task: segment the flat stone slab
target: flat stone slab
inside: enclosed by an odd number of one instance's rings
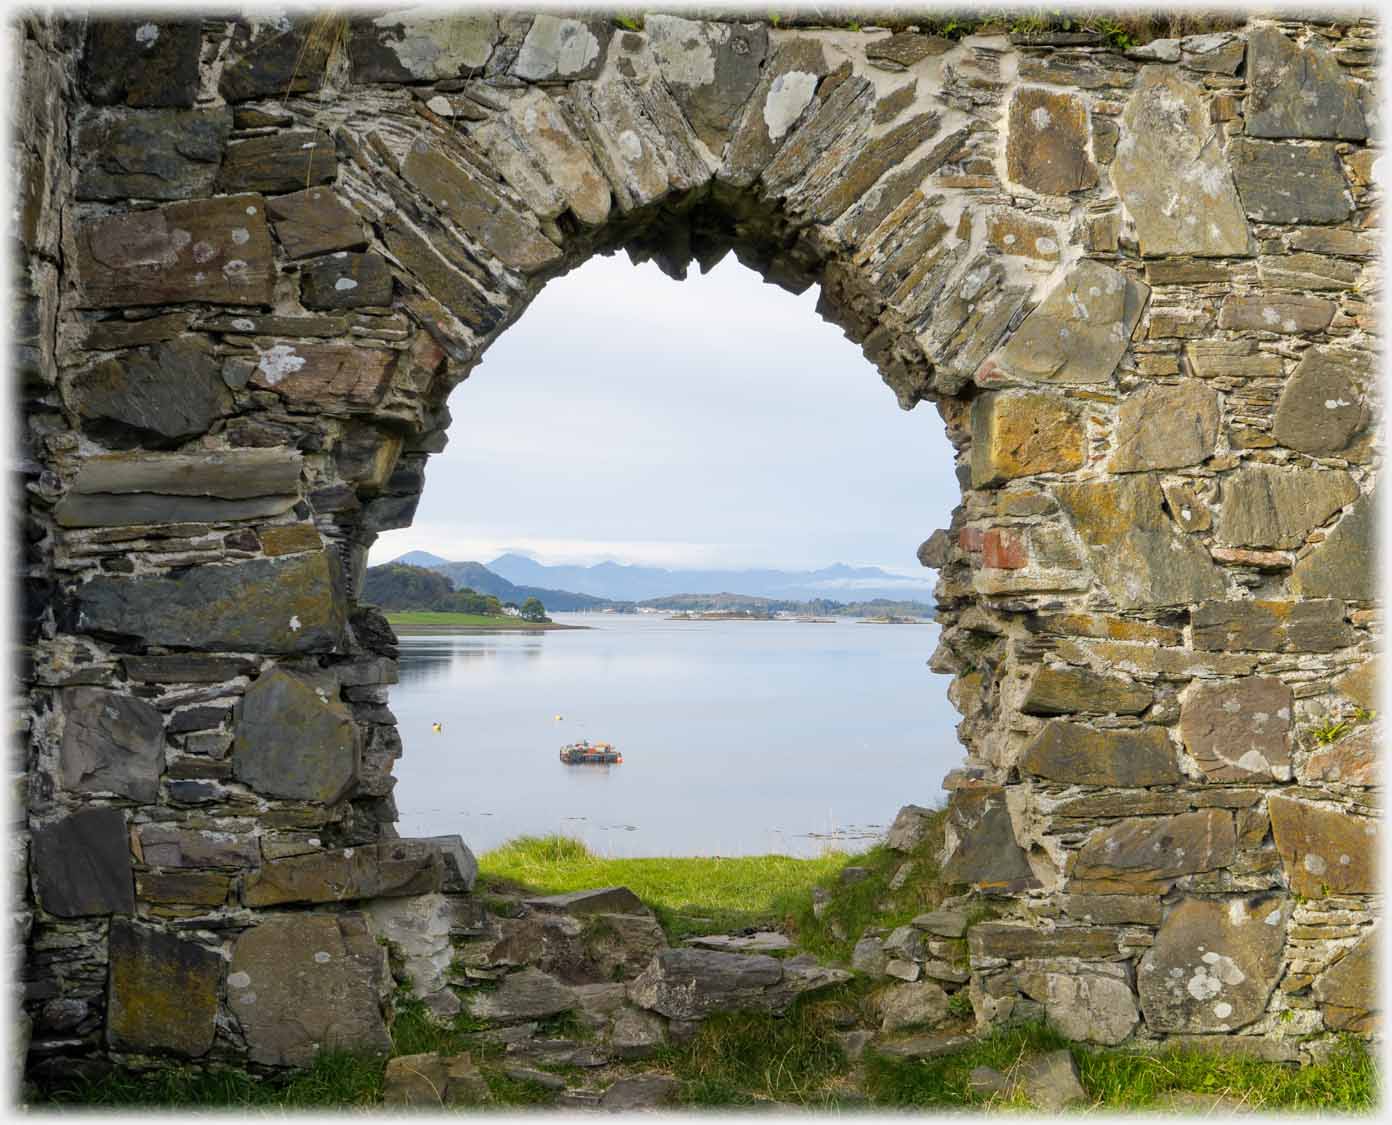
[[[115,1050],[142,1053],[167,1052],[194,1059],[207,1053],[213,1044],[223,963],[221,955],[196,943],[121,919],[113,919],[109,936],[110,962],[108,990],[107,1043]]]
[[[259,676],[245,694],[239,706],[231,757],[235,776],[257,792],[276,797],[334,803],[344,795],[359,773],[361,752],[359,731],[347,706],[338,697],[338,684],[330,677],[309,677],[277,667]]]
[[[76,270],[80,291],[79,307],[94,308],[177,303],[185,301],[241,305],[270,304],[275,274],[270,236],[265,219],[265,201],[260,195],[246,194],[174,203],[147,211],[121,213],[80,223],[76,232]]]
[[[650,911],[633,892],[624,886],[577,891],[558,895],[527,898],[522,901],[532,909],[545,912],[583,915],[594,913],[646,914]]]
[[[1214,125],[1208,120],[1207,105],[1197,86],[1185,79],[1176,68],[1146,65],[1127,104],[1111,173],[1113,185],[1134,219],[1141,252],[1146,257],[1185,254],[1201,257],[1245,256],[1251,254],[1248,227],[1233,176],[1218,144],[1213,142]]]
[[[1285,895],[1266,894],[1225,900],[1187,899],[1172,909],[1158,932],[1154,946],[1142,957],[1137,974],[1141,1005],[1148,1026],[1154,1031],[1196,1033],[1233,1031],[1261,1017],[1278,977],[1292,903]]]
[[[701,949],[731,952],[754,953],[765,953],[785,950],[793,947],[793,942],[786,935],[779,932],[767,931],[750,934],[735,935],[721,934],[687,938],[684,943]]]
[[[153,803],[158,793],[160,775],[164,765],[164,718],[159,711],[144,700],[99,688],[82,687],[63,690],[64,734],[59,754],[60,774],[64,788],[74,792],[111,793],[144,803]]]
[[[382,1012],[391,984],[386,950],[372,938],[360,914],[299,914],[265,917],[237,938],[227,978],[228,1003],[246,1035],[250,1061],[275,1066],[308,1067],[320,1051],[339,1050],[385,1056],[393,1046]]]
[[[66,918],[115,913],[135,914],[135,900],[129,841],[124,811],[112,808],[82,810],[33,831],[30,848],[35,893],[41,907],[50,914]]]

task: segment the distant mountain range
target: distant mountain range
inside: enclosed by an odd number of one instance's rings
[[[766,570],[724,571],[673,570],[608,563],[591,566],[546,566],[518,554],[505,554],[486,566],[474,561],[454,562],[425,551],[410,551],[391,563],[423,568],[450,578],[456,590],[468,589],[519,605],[528,597],[537,597],[551,613],[617,608],[631,609],[637,604],[676,610],[725,610],[740,608],[761,612],[849,612],[856,615],[897,614],[931,616],[932,585],[904,578],[873,567],[856,568],[840,565],[807,572]]]
[[[725,570],[676,570],[608,562],[587,566],[547,566],[520,554],[504,554],[486,564],[487,570],[516,584],[562,590],[620,602],[639,602],[672,595],[731,593],[782,600],[805,601],[820,599],[855,602],[877,599],[932,601],[933,580],[902,577],[875,567],[854,567],[838,564],[812,571],[790,571],[767,569]],[[414,552],[397,560],[439,569],[451,563],[425,552]]]

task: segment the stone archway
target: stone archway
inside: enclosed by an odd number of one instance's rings
[[[970,930],[973,1005],[982,1024],[1041,1009],[1090,1041],[1233,1033],[1247,1044],[1363,1024],[1373,899],[1371,725],[1374,608],[1371,279],[1374,246],[1365,25],[1278,21],[1116,53],[1099,44],[694,21],[653,15],[638,32],[602,20],[475,14],[312,21],[26,23],[21,149],[23,196],[28,691],[26,981],[37,1058],[106,1052],[302,1063],[323,1036],[380,1043],[383,966],[369,929],[371,902],[470,885],[468,853],[452,843],[395,839],[390,770],[399,747],[387,703],[395,656],[389,628],[353,596],[374,534],[407,523],[449,421],[444,398],[547,280],[594,253],[625,247],[676,275],[732,252],[776,284],[822,287],[820,311],[860,343],[904,408],[934,401],[957,451],[963,503],[920,552],[941,574],[939,671],[951,672],[968,763],[952,775],[947,876],[993,904],[997,917]],[[289,1030],[284,1016],[348,1007],[362,1023]],[[1240,988],[1191,955],[1196,932],[1245,982]],[[1347,715],[1353,732],[1324,746],[1313,736]],[[276,974],[301,954],[317,967],[291,981]],[[1102,1017],[1067,1023],[1082,997]],[[151,1003],[177,984],[182,1006]]]

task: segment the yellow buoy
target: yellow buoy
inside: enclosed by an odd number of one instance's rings
[[[562,721],[564,717],[558,714],[554,717],[556,721]]]
[[[442,724],[438,722],[432,723],[432,731],[435,733],[442,733]]]

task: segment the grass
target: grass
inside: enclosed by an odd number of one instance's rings
[[[911,1062],[868,1053],[865,1066],[866,1091],[877,1105],[905,1107],[945,1107],[1019,1103],[1018,1097],[1004,1103],[972,1093],[967,1078],[974,1067],[987,1066],[1006,1074],[1026,1053],[1069,1048],[1078,1065],[1080,1080],[1094,1108],[1109,1110],[1162,1108],[1170,1095],[1189,1093],[1218,1096],[1253,1110],[1310,1110],[1369,1111],[1377,1104],[1377,1083],[1374,1060],[1365,1045],[1352,1037],[1346,1038],[1328,1060],[1302,1068],[1254,1059],[1175,1049],[1147,1055],[1123,1050],[1092,1049],[1071,1045],[1041,1023],[1001,1030],[948,1057]]]
[[[529,622],[516,617],[430,611],[401,611],[386,614],[387,620],[392,626],[446,628],[488,629],[511,631],[537,631],[551,629],[570,629],[583,627],[557,624],[553,622]]]
[[[785,856],[606,858],[594,854],[581,841],[562,836],[521,836],[480,857],[480,878],[495,892],[521,889],[531,893],[554,894],[612,885],[625,885],[652,908],[672,942],[696,934],[778,924],[786,919],[791,904],[808,898],[813,884],[831,879],[847,861],[848,856],[836,852],[814,859],[797,859]]]
[[[844,886],[838,880],[846,858],[819,878],[816,884],[830,895],[820,918],[814,912],[810,894],[791,895],[779,902],[800,946],[820,957],[848,961],[855,942],[869,925],[891,929],[940,904],[944,895],[937,859],[941,847],[946,811],[937,811],[920,845],[907,855],[878,845],[850,861],[868,871],[868,877]],[[890,889],[893,878],[906,861],[915,864],[911,875],[900,889]]]

